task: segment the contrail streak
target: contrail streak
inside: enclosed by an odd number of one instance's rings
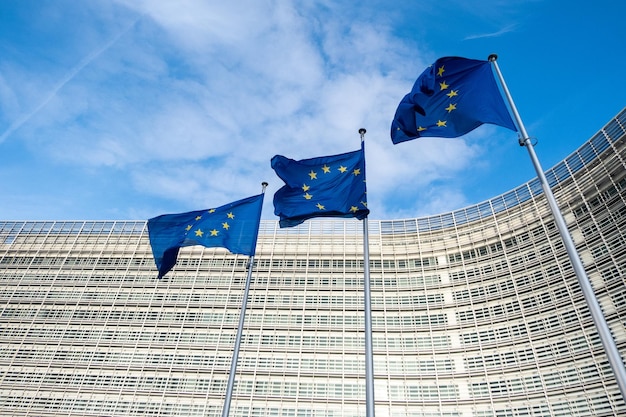
[[[13,133],[26,123],[29,119],[39,112],[43,108],[53,99],[60,89],[61,89],[69,82],[83,69],[99,56],[112,46],[125,34],[132,28],[139,19],[137,19],[126,28],[114,37],[100,48],[92,52],[84,58],[63,77],[45,97],[32,111],[17,118],[0,137],[0,144]]]
[[[517,28],[518,24],[513,24],[505,27],[496,32],[471,35],[464,38],[464,40],[472,40],[477,39],[494,37],[498,37],[502,35],[513,31]]]

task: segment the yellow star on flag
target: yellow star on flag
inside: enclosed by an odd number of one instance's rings
[[[261,211],[264,198],[263,193],[213,208],[209,207],[184,213],[168,214],[162,215],[149,219],[147,225],[150,244],[156,265],[159,271],[159,278],[161,278],[176,265],[177,258],[180,248],[188,246],[198,245],[208,248],[217,247],[227,249],[230,253],[253,256],[260,226]]]
[[[297,161],[278,154],[272,158],[272,167],[286,184],[274,194],[274,213],[280,217],[280,227],[292,227],[314,217],[354,217],[360,220],[368,216],[369,210],[360,205],[358,201],[367,199],[364,181],[366,175],[364,151],[364,147],[362,142],[361,150],[336,155],[324,156]]]

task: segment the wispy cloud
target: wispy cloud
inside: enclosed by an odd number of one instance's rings
[[[486,38],[491,38],[498,37],[516,30],[518,26],[517,24],[511,24],[495,32],[485,33],[466,36],[463,40],[472,40]]]

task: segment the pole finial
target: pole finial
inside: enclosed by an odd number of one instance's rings
[[[364,136],[366,132],[366,129],[364,128],[360,128],[358,131],[358,132],[360,135],[361,141],[365,140],[364,139]]]
[[[497,54],[493,53],[495,54],[490,54],[488,58],[489,61],[492,62],[496,61],[498,57]]]
[[[262,187],[262,192],[264,193],[266,188],[269,184],[266,182],[264,181],[261,183]]]

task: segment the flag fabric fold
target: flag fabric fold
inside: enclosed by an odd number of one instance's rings
[[[361,150],[336,155],[319,157],[295,161],[280,155],[274,156],[271,161],[271,166],[277,174],[285,183],[274,195],[275,214],[280,217],[280,228],[296,226],[308,219],[318,217],[338,217],[364,219],[369,213],[366,195],[364,145],[362,141]]]
[[[224,247],[233,253],[253,256],[255,252],[263,200],[263,194],[259,194],[212,209],[194,211],[176,214],[167,214],[148,219],[148,226],[149,238],[155,262],[159,272],[160,279],[175,266],[180,247],[199,245],[207,247]]]
[[[516,131],[517,130],[499,90],[489,61],[477,60],[458,57],[444,57],[439,59],[419,76],[412,89],[400,102],[391,125],[391,139],[394,144],[422,137],[438,137],[451,138],[461,136],[485,123],[498,125]]]

